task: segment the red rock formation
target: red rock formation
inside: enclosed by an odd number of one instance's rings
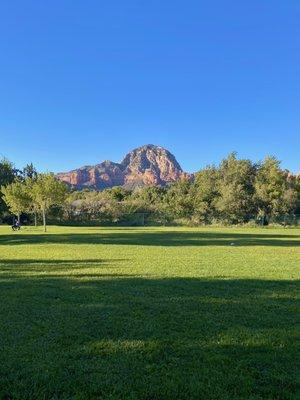
[[[168,183],[174,182],[180,179],[189,178],[190,176],[183,172],[179,164],[173,155],[167,150],[161,147],[151,145],[147,145],[134,150],[128,154],[120,164],[109,161],[105,161],[95,166],[88,166],[65,173],[56,174],[58,178],[63,181],[78,189],[86,187],[102,190],[100,189],[116,186],[125,186],[131,188],[138,186],[165,185]]]

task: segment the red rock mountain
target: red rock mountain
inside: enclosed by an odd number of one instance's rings
[[[78,189],[87,188],[91,188],[99,190],[116,186],[124,186],[129,188],[133,188],[139,186],[164,185],[189,176],[188,174],[184,173],[181,167],[174,156],[167,150],[161,147],[152,145],[146,145],[129,152],[121,163],[115,163],[108,160],[94,166],[86,166],[69,172],[56,174],[58,178],[63,181]]]

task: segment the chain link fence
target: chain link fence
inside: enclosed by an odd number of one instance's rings
[[[97,225],[108,226],[112,225],[123,226],[202,226],[217,225],[221,226],[228,225],[267,226],[300,227],[300,214],[293,214],[279,215],[271,217],[260,217],[256,215],[250,215],[241,220],[228,220],[220,218],[219,219],[215,218],[210,220],[194,215],[179,217],[175,217],[168,214],[159,212],[151,213],[149,212],[145,213],[137,212],[139,213],[122,214],[115,218],[96,218],[86,222],[84,219],[71,221],[59,221],[63,224],[80,225]]]
[[[224,218],[209,218],[203,215],[199,216],[196,214],[177,217],[161,212],[134,212],[136,213],[121,214],[117,216],[100,215],[93,217],[88,217],[84,213],[76,215],[71,218],[66,218],[61,215],[48,215],[48,223],[54,225],[87,226],[211,226],[239,226],[271,226],[294,227],[300,227],[300,214],[286,214],[269,217],[265,216],[249,215],[242,218],[244,219]],[[22,215],[21,221],[23,225],[33,225],[34,221],[32,215]],[[0,224],[12,224],[15,217],[10,214],[0,220]],[[40,217],[38,223],[41,223]]]

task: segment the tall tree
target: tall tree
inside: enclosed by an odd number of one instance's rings
[[[39,211],[39,207],[38,206],[34,200],[33,195],[33,185],[37,178],[37,174],[35,177],[33,174],[33,178],[29,177],[25,177],[24,183],[26,187],[27,192],[31,200],[30,203],[30,205],[27,211],[28,213],[33,214],[34,218],[34,224],[36,228],[37,226],[37,216]]]
[[[25,179],[27,178],[31,178],[29,179],[35,180],[37,178],[38,174],[37,170],[36,169],[32,163],[30,163],[25,166],[22,171],[22,175]]]
[[[31,193],[32,187],[33,182],[37,179],[38,175],[38,173],[36,169],[33,164],[34,163],[30,163],[25,166],[22,171],[22,178],[25,179],[25,180],[29,193]],[[35,205],[33,201],[31,204],[30,211],[33,214],[35,227],[37,226],[37,216],[38,210],[36,204]]]
[[[286,173],[280,168],[280,161],[273,157],[267,157],[259,167],[258,170],[255,181],[255,195],[259,210],[260,215],[267,218],[276,216],[280,214],[284,214],[292,212],[296,209],[298,196],[297,189],[292,185],[288,178]]]
[[[12,163],[7,160],[7,159],[3,158],[0,162],[0,187],[5,186],[13,182],[15,178],[15,171],[13,166]],[[1,194],[0,192],[0,214],[4,212],[5,211],[7,211],[8,207]]]
[[[47,232],[46,218],[46,214],[49,209],[52,205],[58,205],[63,204],[66,197],[67,191],[66,185],[62,182],[56,179],[52,173],[47,173],[43,174],[39,174],[36,180],[32,183],[31,193],[34,205],[42,212],[44,231]]]
[[[230,223],[242,222],[246,220],[255,212],[254,201],[253,197],[254,193],[254,182],[256,170],[256,166],[249,160],[245,159],[237,159],[236,154],[232,153],[225,159],[221,163],[219,170],[218,188],[219,196],[216,202],[216,207],[223,219],[224,220]]]
[[[164,199],[166,206],[166,208],[172,216],[180,218],[189,218],[193,215],[194,211],[194,200],[191,191],[191,183],[187,179],[183,179],[171,185],[168,190]]]
[[[140,199],[144,201],[149,204],[154,204],[158,203],[162,201],[166,193],[166,189],[162,187],[156,186],[148,186],[140,188],[139,188],[133,193],[133,197],[137,199]]]
[[[295,191],[296,189],[297,197],[297,201],[295,211],[298,214],[300,214],[300,175],[296,176],[295,175],[293,181],[294,185],[293,184]]]
[[[19,223],[20,223],[20,215],[24,212],[28,211],[30,207],[31,202],[31,198],[28,191],[25,183],[18,179],[10,184],[6,186],[1,186],[1,191],[3,194],[3,198],[8,207],[12,213],[16,215]]]
[[[195,181],[192,190],[193,191],[194,207],[196,216],[202,221],[206,223],[211,222],[213,218],[217,216],[216,209],[216,202],[219,196],[218,185],[219,176],[219,172],[217,168],[213,166],[209,166],[204,169],[200,171],[196,174]]]
[[[125,199],[131,195],[131,191],[124,188],[120,186],[116,186],[105,190],[106,194],[111,196],[111,198],[119,202],[123,201]]]

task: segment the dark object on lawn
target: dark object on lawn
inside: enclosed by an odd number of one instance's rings
[[[22,229],[21,228],[20,223],[19,222],[15,222],[12,226],[12,230],[15,231]]]

